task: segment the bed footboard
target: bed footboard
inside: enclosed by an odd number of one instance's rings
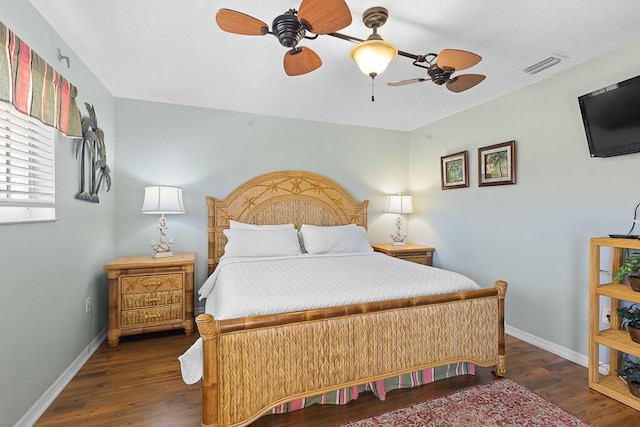
[[[506,370],[504,338],[504,300],[507,284],[499,280],[494,288],[440,295],[274,315],[218,321],[208,314],[199,315],[196,321],[203,341],[204,357],[204,371],[202,383],[203,413],[202,425],[222,427],[247,425],[275,405],[297,398],[306,397],[353,385],[440,365],[463,361],[471,362],[481,366],[494,366],[496,375],[504,375]]]

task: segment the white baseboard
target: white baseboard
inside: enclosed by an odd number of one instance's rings
[[[45,392],[32,406],[13,427],[29,427],[33,426],[55,399],[69,383],[105,339],[107,334],[107,329],[106,327],[97,334],[91,342],[76,358],[71,364]]]
[[[588,368],[588,357],[582,354],[566,348],[515,328],[505,325],[505,333],[528,343],[580,365]],[[599,365],[599,370],[601,374],[606,375],[610,373],[609,363],[603,360]]]
[[[507,334],[533,345],[568,360],[585,367],[588,367],[588,357],[582,354],[558,345],[552,342],[543,339],[536,336],[515,328],[505,324],[505,331]]]

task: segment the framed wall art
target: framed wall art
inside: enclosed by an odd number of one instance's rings
[[[441,189],[445,190],[450,189],[469,187],[468,172],[468,152],[466,151],[461,152],[442,157],[441,158]]]
[[[516,180],[515,155],[515,140],[507,142],[479,148],[478,151],[479,175],[479,186],[487,186],[515,184]]]

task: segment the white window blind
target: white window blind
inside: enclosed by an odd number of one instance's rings
[[[30,117],[18,111],[9,103],[0,100],[0,223],[45,220],[55,219],[55,175],[54,132],[53,128],[45,125],[36,119]]]

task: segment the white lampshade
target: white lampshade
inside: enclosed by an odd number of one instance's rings
[[[365,75],[374,77],[384,72],[388,65],[398,54],[398,50],[394,44],[380,39],[369,39],[354,46],[350,53],[351,57]]]
[[[186,212],[184,207],[182,195],[182,188],[173,186],[146,186],[143,204],[141,212],[145,214],[183,214]]]
[[[413,213],[412,202],[412,196],[399,194],[397,195],[388,195],[388,203],[386,211],[388,213],[405,214],[409,214]]]

